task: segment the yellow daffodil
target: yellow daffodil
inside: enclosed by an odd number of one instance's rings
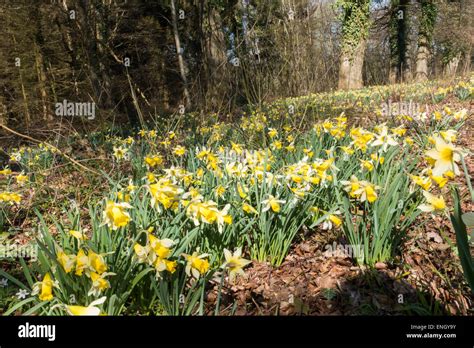
[[[164,260],[163,259],[164,265],[165,263],[166,270],[172,274],[173,273],[176,271],[177,263],[176,261]]]
[[[133,208],[129,204],[125,202],[117,203],[113,202],[112,200],[107,201],[105,209],[103,213],[103,217],[107,225],[114,230],[117,230],[118,228],[126,226],[132,219],[127,211],[127,209]]]
[[[378,197],[376,191],[379,187],[365,181],[359,181],[355,176],[351,176],[351,181],[341,181],[341,184],[345,186],[344,190],[349,193],[350,196],[358,198],[362,202],[367,201],[372,204]]]
[[[103,273],[107,270],[107,265],[102,255],[100,255],[90,250],[88,254],[88,263],[99,275]]]
[[[241,257],[242,251],[240,247],[235,249],[234,253],[226,249],[224,251],[225,261],[221,267],[229,271],[229,278],[230,282],[234,281],[237,275],[245,275],[243,268],[252,262]]]
[[[413,175],[410,175],[411,178],[414,183],[419,186],[423,188],[423,190],[429,190],[429,187],[430,189],[432,183],[430,177],[425,177]]]
[[[444,131],[440,131],[440,134],[445,141],[448,142],[452,142],[456,141],[457,135],[457,131],[452,129]]]
[[[179,146],[179,145],[175,147],[173,151],[174,154],[180,157],[184,156],[186,152],[186,148],[182,146]]]
[[[123,147],[113,147],[113,155],[117,161],[120,161],[127,158],[127,149]]]
[[[185,271],[188,276],[192,276],[197,279],[204,274],[209,270],[210,266],[209,262],[207,258],[210,255],[206,253],[199,255],[199,251],[195,251],[192,255],[182,254],[185,258],[187,262],[185,269]]]
[[[268,135],[271,138],[273,138],[277,136],[278,135],[278,131],[277,130],[273,128],[269,128]]]
[[[16,203],[16,204],[20,203],[22,197],[19,194],[10,192],[0,192],[0,202],[6,202],[11,204]]]
[[[255,208],[250,205],[246,203],[243,203],[242,206],[243,211],[247,213],[248,214],[258,214],[258,212]]]
[[[89,290],[88,295],[89,296],[98,296],[104,291],[109,288],[110,288],[110,284],[108,280],[104,277],[115,275],[114,273],[107,273],[99,274],[91,271],[90,275],[92,283],[91,289]]]
[[[435,137],[435,148],[428,151],[426,153],[427,156],[435,161],[433,170],[432,171],[434,176],[439,176],[443,175],[447,171],[451,171],[455,173],[455,175],[459,175],[460,171],[456,163],[460,161],[461,157],[460,153],[460,149],[456,148],[453,144],[445,142],[441,137]]]
[[[164,161],[162,156],[160,155],[155,155],[153,156],[146,156],[144,159],[145,162],[149,168],[153,168],[162,164],[163,162]]]
[[[370,172],[371,171],[374,169],[374,164],[369,160],[360,160],[361,164],[361,168],[362,170],[364,169]]]
[[[66,273],[70,273],[74,267],[76,259],[76,255],[68,255],[61,249],[59,249],[56,255],[58,261],[61,265]]]
[[[222,197],[224,194],[226,190],[223,186],[220,185],[215,188],[215,192],[217,197]]]
[[[19,174],[15,177],[16,181],[19,185],[23,185],[28,182],[28,177],[27,175]]]
[[[280,200],[272,195],[268,194],[268,199],[264,200],[261,202],[264,207],[263,206],[262,212],[265,212],[271,209],[272,211],[276,213],[280,212],[281,208],[281,204],[285,204],[287,202],[284,200]]]
[[[97,307],[100,305],[104,303],[107,297],[103,297],[90,303],[89,306],[85,307],[86,306],[70,305],[66,306],[67,311],[69,315],[78,316],[97,316],[101,314],[101,310]]]
[[[49,273],[46,273],[41,283],[39,283],[39,299],[42,301],[49,301],[53,299],[53,282]]]
[[[421,204],[421,205],[417,207],[424,212],[436,212],[443,211],[446,209],[446,205],[443,196],[436,197],[436,196],[427,191],[424,191],[423,194],[426,200],[426,204]]]
[[[149,191],[152,197],[151,204],[155,207],[161,212],[161,207],[163,207],[167,210],[168,209],[176,209],[178,205],[179,197],[183,191],[183,190],[169,180],[164,178],[155,183],[148,186]]]
[[[12,173],[11,169],[7,168],[4,168],[6,169],[0,170],[0,175],[5,175],[5,176],[9,175],[13,174]]]
[[[75,274],[79,276],[81,276],[85,270],[88,270],[89,264],[89,259],[87,255],[85,253],[83,249],[79,249],[79,250],[76,256],[76,270]]]
[[[370,203],[372,203],[376,201],[378,197],[376,191],[379,187],[368,183],[362,186],[362,188],[355,192],[356,195],[360,195],[360,201],[363,202],[366,200]]]
[[[73,236],[75,238],[80,241],[85,241],[83,240],[88,239],[87,235],[79,231],[73,230],[69,230],[69,234]]]
[[[397,146],[398,144],[395,140],[388,132],[388,128],[385,126],[383,126],[376,138],[371,144],[371,146],[381,146],[383,151],[386,152],[388,148],[388,146]]]
[[[164,259],[168,258],[171,253],[171,249],[170,248],[176,243],[172,240],[166,238],[161,240],[151,234],[148,234],[148,241],[152,250],[153,250],[158,257],[159,258]]]
[[[248,198],[248,188],[244,186],[239,183],[238,185],[237,183],[237,188],[239,195],[242,199],[244,199]]]
[[[347,193],[348,192],[351,197],[355,197],[356,196],[355,192],[359,190],[361,186],[360,182],[357,178],[356,176],[352,175],[350,179],[350,181],[346,181],[342,180],[341,183],[341,184],[345,186],[344,189]]]

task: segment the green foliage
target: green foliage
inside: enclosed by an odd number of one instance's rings
[[[362,251],[355,257],[358,263],[373,266],[378,262],[385,262],[391,259],[399,249],[402,241],[406,238],[406,231],[421,212],[416,208],[420,202],[419,194],[409,190],[410,182],[409,178],[403,171],[411,172],[415,168],[417,161],[408,161],[408,153],[399,153],[398,149],[393,149],[387,156],[384,166],[373,170],[370,180],[380,186],[379,198],[373,203],[366,202],[361,206],[351,204],[349,196],[338,194],[340,210],[344,212],[345,222],[343,226],[343,231],[350,244]]]
[[[362,40],[366,39],[368,35],[370,26],[370,8],[371,0],[358,0],[354,1],[348,0],[338,0],[334,3],[334,7],[342,9],[339,17],[341,21],[342,31],[342,47],[343,51],[352,54]]]
[[[459,191],[456,187],[453,191],[454,207],[454,211],[451,215],[451,221],[455,230],[459,256],[466,280],[470,287],[472,292],[474,293],[474,261],[470,252],[470,249],[468,241],[468,232],[467,227],[464,220],[467,220],[463,214],[461,208],[459,193]],[[474,225],[471,225],[470,228],[473,229]]]
[[[433,31],[436,21],[438,11],[437,6],[435,2],[430,0],[421,0],[420,2],[421,8],[420,25],[419,29],[420,33],[426,37],[428,41],[431,41],[433,33]]]

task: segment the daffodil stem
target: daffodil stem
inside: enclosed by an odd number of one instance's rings
[[[469,189],[471,197],[471,201],[474,202],[474,191],[472,187],[471,180],[470,176],[469,175],[467,167],[465,162],[464,157],[461,157],[462,167],[463,165],[463,170],[465,174],[467,185]]]
[[[215,312],[215,315],[217,315],[219,314],[220,300],[221,302],[222,287],[224,282],[225,274],[225,270],[224,270],[221,276],[218,292],[217,297]]]

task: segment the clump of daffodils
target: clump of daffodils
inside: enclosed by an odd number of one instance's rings
[[[86,250],[82,248],[79,249],[76,255],[72,254],[67,254],[60,248],[58,248],[56,255],[58,263],[61,265],[65,273],[71,273],[74,269],[74,275],[80,277],[84,275],[91,280],[91,287],[88,293],[89,296],[97,296],[110,287],[110,284],[106,277],[115,275],[115,273],[107,272],[108,267],[105,261],[104,255],[95,253],[93,250]],[[76,231],[71,231],[72,236],[79,237],[78,232]]]
[[[178,206],[179,202],[180,196],[184,191],[180,188],[170,180],[166,178],[161,178],[155,183],[148,186],[149,191],[152,197],[151,201],[152,205],[160,212],[164,209],[167,210],[169,209],[176,210]]]
[[[20,203],[21,199],[22,198],[20,194],[15,193],[11,192],[0,192],[0,202],[4,202],[12,204],[16,204]]]
[[[186,213],[192,220],[196,226],[200,225],[200,221],[207,224],[217,224],[219,233],[223,233],[223,228],[225,224],[232,224],[232,217],[229,213],[230,208],[230,204],[227,204],[222,210],[218,210],[217,203],[211,200],[203,202],[198,198],[187,203]]]

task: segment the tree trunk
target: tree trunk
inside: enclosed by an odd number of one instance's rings
[[[227,58],[226,55],[226,45],[224,33],[222,30],[222,22],[218,11],[209,6],[207,13],[207,28],[205,34],[205,60],[207,64],[205,64],[206,76],[206,103],[209,103],[208,107],[211,109],[219,109],[222,103],[225,103],[225,98],[228,93],[228,81],[229,75],[226,69]]]
[[[49,100],[47,90],[47,78],[45,64],[44,54],[43,50],[44,44],[44,39],[42,31],[40,10],[38,4],[32,8],[30,14],[35,23],[35,28],[34,47],[34,52],[39,92],[41,100],[43,121],[52,121],[52,116],[49,107]]]
[[[342,54],[339,72],[339,78],[338,89],[355,89],[363,87],[363,80],[362,73],[364,58],[365,51],[367,43],[365,39],[361,41],[352,54],[346,53]]]
[[[189,108],[191,105],[190,95],[188,89],[188,85],[187,80],[185,63],[184,61],[178,29],[175,2],[174,0],[171,0],[171,7],[172,21],[173,31],[175,43],[178,59],[178,63],[181,77],[183,84],[185,103],[186,108]]]
[[[463,57],[464,63],[462,69],[462,73],[463,75],[467,75],[470,73],[471,69],[471,59],[472,45],[469,45],[469,48],[464,52]]]
[[[416,41],[416,37],[414,37],[412,28],[416,27],[415,26],[416,20],[416,16],[414,12],[415,4],[415,0],[409,0],[405,2],[406,6],[405,16],[407,17],[405,21],[405,29],[406,33],[405,40],[405,61],[401,68],[402,70],[402,80],[405,82],[411,82],[413,78],[413,58],[414,44]]]
[[[428,62],[429,56],[428,41],[425,35],[420,34],[419,40],[419,44],[417,53],[416,62],[416,81],[424,81],[428,79]]]
[[[418,0],[420,7],[420,11],[419,22],[420,24],[418,32],[418,49],[416,59],[416,81],[424,81],[428,79],[428,63],[430,56],[430,46],[437,14],[437,4],[429,0]]]
[[[34,47],[35,61],[36,68],[38,81],[38,85],[41,99],[43,116],[43,120],[47,121],[52,119],[51,115],[49,111],[48,102],[48,97],[46,87],[46,75],[44,67],[44,60],[39,46],[35,43]]]
[[[66,0],[63,0],[60,5],[65,12],[68,18],[67,23],[68,23],[64,28],[58,22],[57,24],[63,38],[63,43],[70,58],[70,62],[69,63],[74,85],[74,90],[76,97],[79,97],[79,90],[78,86],[77,73],[80,69],[76,56],[77,53],[71,33],[73,30],[71,26],[71,21],[69,18],[69,9]]]

